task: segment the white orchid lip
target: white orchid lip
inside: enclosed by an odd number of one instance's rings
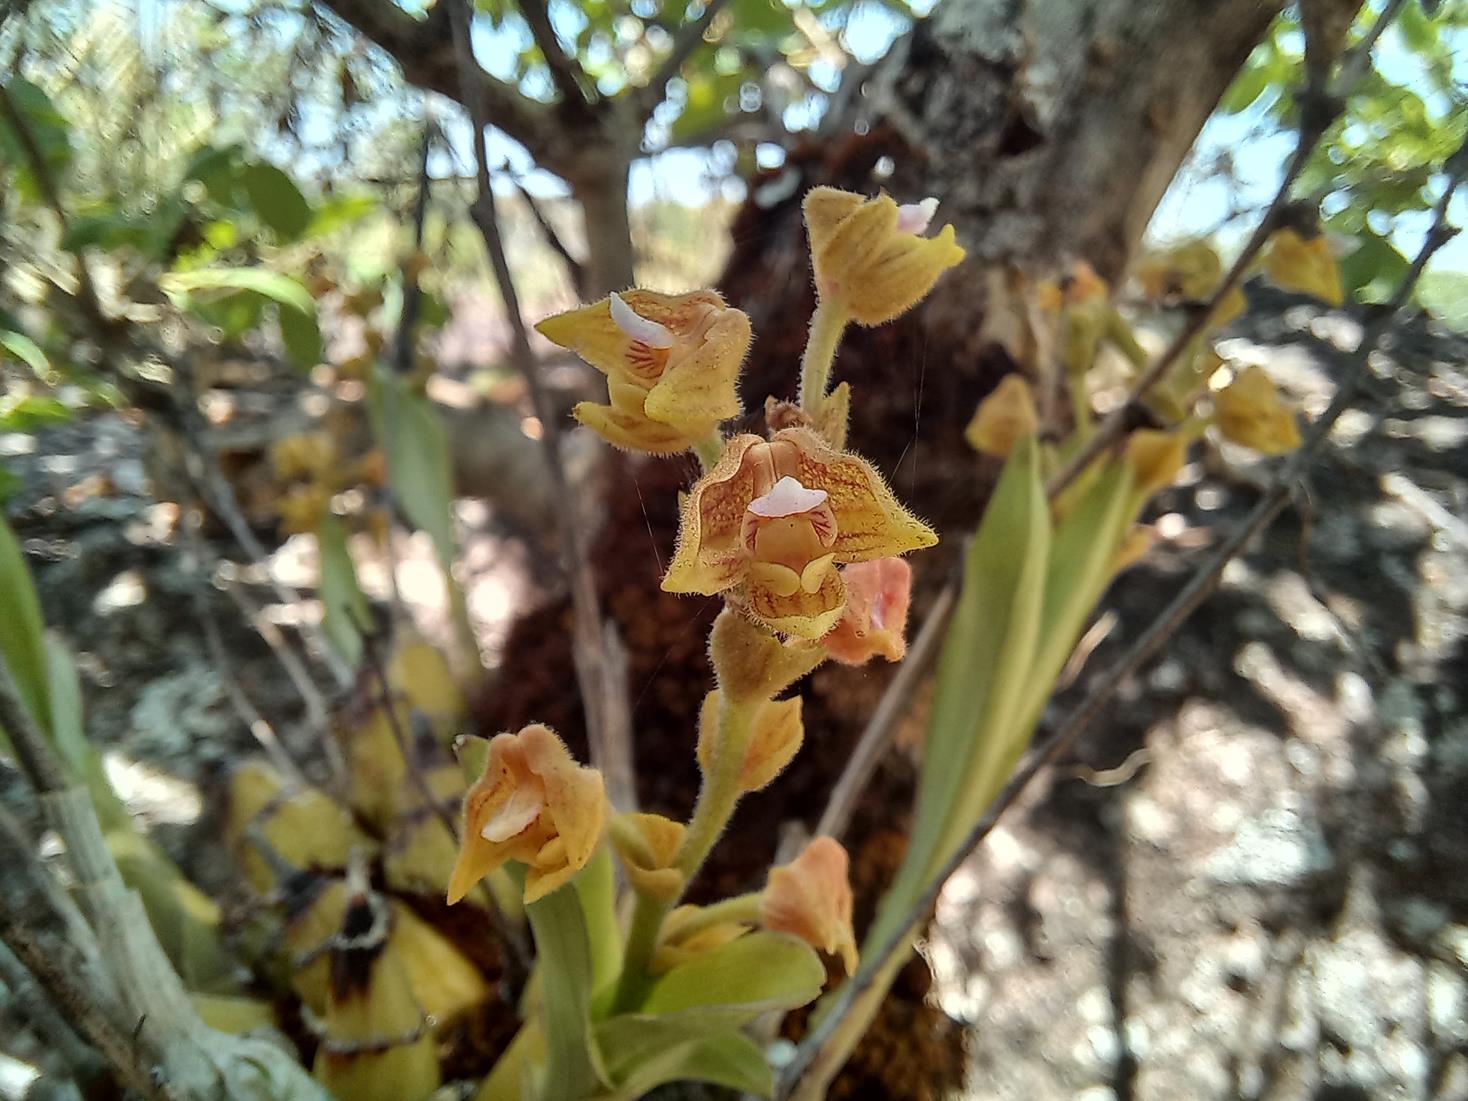
[[[926,231],[936,213],[939,204],[937,198],[929,197],[915,204],[905,204],[898,207],[897,231],[920,235]]]
[[[806,488],[795,477],[785,476],[778,480],[768,493],[751,501],[747,507],[750,513],[764,519],[780,518],[804,514],[820,507],[827,502],[828,494],[825,490]]]
[[[617,293],[613,292],[610,296],[610,311],[613,322],[625,333],[634,340],[650,347],[664,349],[674,347],[677,338],[666,326],[643,317],[635,312]]]
[[[545,806],[542,795],[532,789],[518,788],[512,792],[507,800],[484,825],[481,830],[481,836],[486,840],[497,843],[505,842],[523,832],[539,817]]]

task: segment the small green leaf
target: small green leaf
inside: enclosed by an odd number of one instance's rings
[[[377,437],[386,443],[390,480],[397,503],[415,527],[430,535],[442,565],[447,569],[455,559],[454,506],[451,454],[446,432],[429,398],[405,385],[394,373],[379,371],[374,373],[374,420]]]
[[[685,1022],[708,1030],[740,1027],[766,1011],[795,1009],[818,998],[827,973],[815,951],[802,941],[784,934],[759,930],[700,955],[668,972],[654,984],[639,1012],[645,1016],[677,1016]]]
[[[281,333],[282,341],[293,365],[299,370],[307,372],[321,362],[323,357],[323,346],[315,310],[305,314],[288,307],[277,309],[277,320]]]
[[[42,89],[21,77],[12,75],[5,83],[7,97],[23,121],[25,128],[53,182],[58,182],[71,162],[70,124]],[[30,148],[9,122],[5,114],[0,113],[0,163],[9,164],[18,192],[34,202],[44,198],[41,185],[35,174]]]
[[[283,274],[260,268],[211,268],[185,272],[168,273],[159,278],[159,287],[182,309],[189,308],[190,295],[199,291],[249,291],[296,311],[314,316],[315,304],[306,288],[297,280]]]
[[[581,1098],[598,1086],[606,1084],[596,1067],[600,1057],[594,1048],[588,1022],[593,980],[592,956],[584,914],[576,889],[567,885],[526,906],[526,912],[535,940],[538,971],[542,985],[546,1043],[545,1083],[541,1094],[547,1098]]]
[[[22,702],[39,725],[49,730],[52,712],[49,691],[49,662],[45,651],[44,624],[37,594],[20,545],[7,523],[0,517],[0,607],[5,611],[0,616],[0,654],[16,683]]]
[[[11,331],[0,331],[0,347],[22,362],[29,366],[36,378],[45,378],[51,374],[51,366],[45,354],[37,344],[23,333]]]
[[[773,1074],[759,1047],[741,1032],[730,1030],[710,1032],[694,1023],[639,1014],[614,1018],[597,1027],[596,1038],[613,1085],[612,1101],[635,1101],[660,1085],[677,1081],[700,1081],[766,1097],[773,1093]]]
[[[359,586],[353,561],[347,543],[345,530],[335,515],[327,514],[322,520],[317,532],[321,574],[319,595],[323,606],[323,631],[332,645],[349,665],[355,665],[361,656],[362,646],[359,625],[368,623],[370,614],[366,599]]]
[[[246,165],[241,172],[242,183],[252,205],[260,219],[275,232],[277,239],[283,242],[294,241],[306,231],[312,220],[312,211],[309,203],[296,185],[284,171],[269,163],[259,162]]]
[[[381,209],[380,204],[373,196],[365,195],[337,195],[320,201],[304,234],[308,237],[322,236],[355,223]]]

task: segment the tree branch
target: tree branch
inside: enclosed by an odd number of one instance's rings
[[[641,119],[645,121],[662,101],[671,80],[679,75],[683,65],[702,44],[705,35],[727,0],[706,0],[704,10],[696,20],[681,27],[676,34],[670,51],[649,82],[639,93]]]
[[[603,623],[587,543],[587,527],[563,465],[560,417],[537,372],[528,333],[499,228],[497,205],[488,168],[485,132],[491,121],[477,101],[471,108],[478,194],[469,211],[483,237],[512,333],[511,355],[527,386],[542,429],[544,452],[555,495],[563,504],[557,513],[574,614],[574,658],[586,719],[593,763],[603,770],[611,802],[620,810],[635,810],[636,796],[632,783],[630,720],[623,693],[611,682],[616,671],[606,652]],[[442,0],[450,11],[461,70],[468,75],[476,66],[470,34],[469,0]]]
[[[315,0],[319,4],[385,51],[400,66],[407,81],[493,118],[495,126],[526,147],[536,161],[557,174],[565,174],[577,159],[577,142],[571,139],[549,105],[530,99],[513,86],[490,75],[476,62],[461,75],[457,62],[447,2],[434,5],[425,19],[414,18],[389,0]]]
[[[519,8],[528,25],[532,35],[545,60],[564,106],[584,114],[594,101],[588,90],[590,79],[576,60],[565,51],[549,17],[548,10],[543,0],[520,0]]]

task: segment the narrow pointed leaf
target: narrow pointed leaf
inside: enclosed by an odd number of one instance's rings
[[[760,931],[752,933],[691,959],[662,977],[654,985],[640,1011],[647,1016],[674,1016],[709,1029],[738,1027],[767,1011],[792,1009],[809,1003],[819,995],[827,973],[816,952],[803,942],[785,934]]]

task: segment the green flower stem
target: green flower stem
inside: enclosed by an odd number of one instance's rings
[[[848,311],[839,303],[823,300],[818,303],[812,317],[807,344],[802,358],[799,394],[799,402],[805,413],[812,418],[818,416],[829,390],[831,373],[838,346],[849,319]]]
[[[735,700],[721,693],[718,734],[709,768],[705,771],[700,793],[677,856],[676,865],[683,874],[685,885],[692,880],[726,826],[743,791],[740,779],[753,730],[753,719],[762,701]]]
[[[717,463],[722,454],[725,441],[722,432],[716,427],[706,436],[694,442],[693,449],[699,460],[703,473],[707,474]]]
[[[761,701],[732,701],[724,696],[719,713],[719,734],[700,794],[675,862],[687,887],[726,826],[742,792],[740,777],[753,729],[753,719]],[[666,917],[678,899],[661,900],[638,894],[626,944],[623,966],[613,1004],[613,1013],[631,1011],[641,1001],[649,984],[648,965]]]
[[[1068,389],[1071,399],[1074,421],[1074,437],[1083,440],[1090,436],[1093,426],[1093,418],[1089,387],[1084,372],[1070,373]]]
[[[731,897],[701,908],[687,920],[679,923],[676,930],[678,940],[684,940],[715,926],[727,923],[737,923],[751,925],[758,923],[762,893],[757,891]]]
[[[673,902],[638,893],[636,900],[623,958],[623,963],[611,1009],[612,1015],[633,1011],[644,998],[651,983],[648,967],[661,932],[663,922],[673,906]]]

